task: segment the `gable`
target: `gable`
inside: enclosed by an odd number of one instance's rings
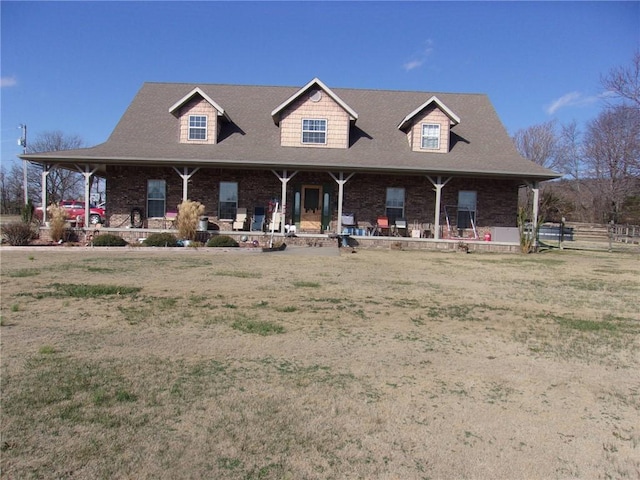
[[[223,108],[217,103],[200,88],[196,87],[180,99],[169,108],[169,112],[179,119],[179,143],[200,144],[217,144],[221,125],[220,119],[223,118],[229,119]]]
[[[301,95],[280,112],[280,132],[281,146],[292,147],[333,148],[348,148],[349,142],[350,115],[344,110],[340,104],[322,90],[318,89],[312,89],[306,95]],[[317,144],[303,142],[303,134],[305,121],[323,121],[326,128],[326,140]]]

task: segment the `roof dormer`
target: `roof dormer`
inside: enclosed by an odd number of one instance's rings
[[[179,119],[179,142],[189,144],[216,144],[221,127],[221,119],[230,120],[223,108],[198,87],[196,87],[169,108],[169,112]]]
[[[448,153],[450,146],[450,129],[454,126],[460,123],[460,118],[435,96],[433,96],[405,117],[398,126],[398,129],[407,133],[407,139],[412,150],[417,152],[440,153]]]
[[[318,79],[314,78],[271,112],[272,119],[280,129],[282,146],[326,148],[349,148],[349,132],[351,124],[357,120],[358,114],[337,95],[322,82]]]

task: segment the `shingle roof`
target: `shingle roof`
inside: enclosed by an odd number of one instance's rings
[[[161,164],[200,166],[235,166],[251,168],[279,168],[410,173],[436,175],[505,176],[541,180],[554,178],[560,175],[520,157],[486,94],[437,93],[437,98],[462,120],[451,131],[451,148],[449,154],[412,152],[405,134],[397,128],[405,117],[436,94],[431,92],[373,90],[333,88],[333,92],[359,114],[357,124],[351,128],[349,149],[280,147],[280,133],[271,116],[273,110],[299,91],[299,87],[248,86],[213,84],[145,83],[137,94],[106,142],[88,149],[25,155],[25,159],[36,161],[83,162],[154,165]],[[234,122],[223,124],[218,145],[191,145],[178,143],[179,119],[169,113],[169,108],[197,87],[222,108]]]

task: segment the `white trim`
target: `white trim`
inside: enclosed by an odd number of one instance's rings
[[[208,130],[209,124],[207,115],[197,114],[188,114],[187,129],[188,129],[187,134],[187,142],[202,142],[208,140]],[[191,119],[196,117],[205,118],[205,123],[204,127],[200,126],[191,126]],[[191,133],[192,129],[204,130],[204,138],[192,138]]]
[[[449,117],[451,126],[456,125],[460,123],[460,118],[443,103],[435,96],[433,96],[423,104],[406,116],[398,126],[398,129],[402,130],[407,127],[408,124],[410,124],[414,117],[432,103],[435,103],[442,112]]]
[[[301,118],[301,135],[300,140],[302,145],[326,145],[328,140],[328,120],[325,118]],[[324,142],[304,142],[304,132],[310,133],[319,132],[319,130],[304,130],[304,121],[313,121],[311,122],[319,121],[324,121]]]
[[[441,130],[441,125],[438,123],[433,123],[425,122],[420,125],[421,130],[420,143],[420,150],[440,150]],[[424,126],[437,126],[437,136],[433,137],[434,136],[426,136],[424,133]],[[424,142],[425,138],[427,139],[432,138],[437,138],[437,145],[433,148],[424,146]]]
[[[179,100],[173,105],[169,108],[169,112],[173,114],[188,101],[195,95],[198,94],[214,108],[218,112],[218,116],[222,116],[229,120],[228,116],[225,112],[223,108],[198,87],[196,87],[186,95]]]
[[[321,81],[316,77],[282,103],[271,112],[271,115],[275,124],[278,125],[280,120],[280,113],[285,108],[315,85],[325,92],[328,95],[346,111],[350,116],[350,120],[355,121],[358,119],[358,114]]]

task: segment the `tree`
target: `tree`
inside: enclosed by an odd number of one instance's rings
[[[21,165],[13,163],[9,169],[5,169],[5,165],[0,166],[0,212],[3,214],[18,214],[24,204],[23,193],[23,173]]]
[[[525,158],[541,166],[553,169],[559,167],[559,145],[558,136],[555,130],[555,119],[548,122],[518,130],[513,136],[513,140],[518,151]]]
[[[608,92],[612,92],[617,97],[621,99],[626,103],[630,103],[640,109],[640,49],[634,53],[632,60],[631,65],[614,68],[606,75],[601,78],[601,84]]]
[[[79,172],[63,168],[52,168],[47,178],[47,200],[51,203],[56,203],[62,200],[82,196],[84,181],[83,177]],[[66,135],[60,131],[48,131],[38,135],[35,140],[30,142],[27,149],[27,153],[37,153],[78,149],[83,147],[84,141],[77,135]],[[42,180],[42,168],[38,165],[30,164],[28,170],[28,182],[33,191],[31,197],[41,202]]]
[[[605,110],[595,119],[588,124],[584,141],[585,158],[591,177],[599,181],[600,195],[598,196],[601,202],[599,206],[605,221],[618,221],[618,214],[622,205],[627,197],[637,195],[637,179],[640,174],[640,109],[633,106],[619,105]]]

